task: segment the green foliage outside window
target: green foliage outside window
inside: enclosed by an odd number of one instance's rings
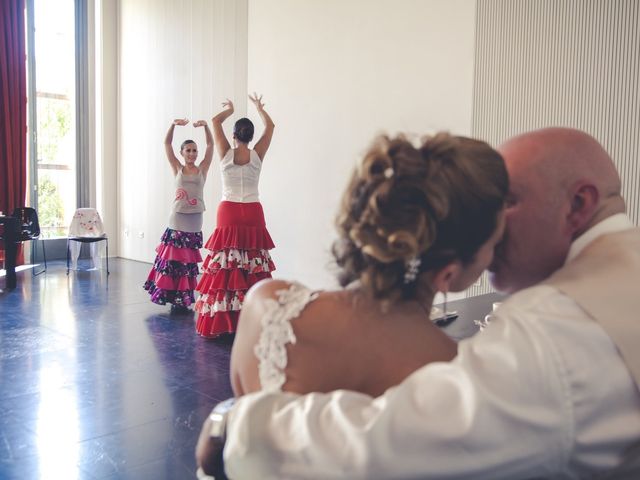
[[[47,238],[63,236],[66,235],[66,227],[63,226],[64,210],[62,198],[54,182],[46,175],[41,175],[38,180],[38,213],[39,221],[43,237]]]
[[[38,134],[38,161],[44,163],[56,163],[58,151],[63,138],[69,133],[71,122],[71,104],[67,99],[63,99],[40,97],[37,102]]]
[[[68,162],[72,161],[62,150],[64,143],[69,141],[72,117],[71,103],[66,96],[54,94],[38,93],[37,108],[38,194],[38,213],[42,236],[48,238],[67,236],[67,226],[63,224],[65,216],[63,194],[68,194],[67,188],[70,182],[75,182],[73,172]]]

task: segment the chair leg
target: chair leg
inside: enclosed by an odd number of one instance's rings
[[[45,244],[43,239],[40,239],[40,243],[42,244],[43,257],[44,263],[44,267],[40,271],[36,273],[35,269],[36,268],[32,269],[32,275],[35,276],[39,275],[47,271],[46,257]],[[33,249],[34,255],[37,251],[37,245],[33,243]]]
[[[44,264],[44,269],[46,272],[47,267],[46,252],[45,247],[45,243],[46,243],[44,239],[41,239],[42,245],[43,256]]]
[[[106,259],[107,275],[111,274],[110,273],[109,270],[109,259],[108,242],[108,238],[106,238]]]
[[[69,271],[70,255],[70,249],[69,251],[70,245],[69,246],[70,241],[68,237],[67,239],[66,246],[66,268],[67,266],[66,274],[69,275]]]

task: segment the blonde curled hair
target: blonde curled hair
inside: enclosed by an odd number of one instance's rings
[[[354,171],[344,196],[336,223],[339,236],[332,248],[339,270],[338,279],[343,286],[357,280],[375,297],[393,301],[402,298],[413,298],[416,293],[416,282],[403,282],[407,262],[416,258],[420,259],[419,275],[427,271],[436,270],[457,259],[464,264],[471,262],[480,246],[486,242],[496,228],[497,214],[503,207],[508,188],[508,178],[502,157],[486,143],[468,138],[439,133],[434,136],[423,138],[418,149],[402,135],[394,137],[381,136],[376,139]]]

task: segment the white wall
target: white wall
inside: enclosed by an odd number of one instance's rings
[[[405,131],[422,134],[442,129],[468,135],[471,124],[475,0],[323,0],[252,0],[235,2],[231,0],[121,0],[119,15],[119,146],[118,183],[120,256],[150,262],[154,257],[154,249],[166,224],[173,191],[173,181],[161,144],[172,118],[209,119],[227,95],[235,101],[237,113],[227,124],[246,113],[246,92],[261,91],[276,124],[276,132],[262,172],[261,195],[268,227],[277,246],[273,253],[279,278],[295,278],[320,289],[334,285],[329,248],[335,237],[333,223],[339,199],[355,161],[377,133]],[[204,234],[208,237],[215,225],[215,211],[220,195],[219,173],[215,164],[207,180]],[[174,145],[191,136],[203,147],[202,130],[176,129]],[[253,109],[247,115],[261,126]]]
[[[117,119],[118,105],[117,101],[118,71],[118,41],[118,12],[117,3],[109,0],[96,0],[94,5],[95,23],[93,30],[95,34],[95,86],[94,90],[95,94],[95,168],[97,179],[95,187],[95,204],[102,217],[105,230],[109,239],[111,255],[117,255],[119,244],[118,212],[117,141]]]
[[[161,234],[166,227],[174,190],[172,174],[164,153],[163,140],[173,119],[186,117],[191,120],[210,119],[225,97],[245,97],[246,79],[247,3],[241,0],[121,0],[119,12],[118,167],[119,257],[151,262]],[[220,195],[220,186],[217,169],[213,167],[205,188],[205,198],[208,209],[205,213],[204,235],[214,230],[215,211]],[[177,148],[184,139],[192,138],[199,144],[200,152],[204,151],[204,131],[190,127],[175,128],[174,144]],[[239,114],[246,107],[239,102]]]
[[[335,236],[333,222],[339,200],[355,161],[377,133],[405,131],[422,134],[444,129],[460,134],[469,134],[471,129],[475,0],[326,0],[322,1],[278,0],[249,0],[248,90],[263,92],[267,108],[276,123],[274,139],[264,165],[261,181],[261,197],[269,229],[276,244],[273,254],[277,269],[275,276],[298,279],[314,287],[326,287],[334,284],[333,273],[327,268],[331,259],[329,248]],[[259,120],[251,110],[250,117]]]
[[[584,12],[593,12],[600,25],[598,40],[585,30],[590,43],[562,36],[570,29],[563,24],[551,41],[544,22],[529,24],[532,8],[549,15],[555,26],[560,16],[534,0],[518,3],[519,7],[508,11],[528,28],[495,19],[505,13],[504,2],[481,2],[478,14],[475,0],[118,0],[100,0],[105,11],[104,28],[110,36],[117,14],[119,83],[117,91],[117,176],[110,162],[116,145],[109,143],[112,118],[105,118],[103,154],[106,183],[102,198],[104,209],[118,210],[119,256],[150,262],[166,221],[173,191],[171,174],[163,154],[162,139],[173,117],[210,118],[225,97],[235,99],[237,114],[227,125],[246,112],[246,92],[262,92],[277,126],[275,136],[263,170],[261,194],[269,228],[277,246],[273,253],[278,277],[295,278],[320,289],[333,284],[329,251],[334,236],[333,223],[340,195],[355,161],[378,131],[422,133],[445,129],[460,134],[474,134],[496,142],[508,132],[490,130],[500,124],[510,131],[551,123],[566,124],[563,118],[537,115],[531,108],[518,108],[523,98],[521,83],[507,80],[519,64],[503,57],[502,51],[512,51],[518,40],[544,68],[557,68],[540,56],[541,46],[558,44],[585,51],[600,60],[601,45],[621,44],[621,48],[606,47],[609,69],[598,68],[586,77],[576,69],[576,85],[585,86],[595,78],[604,91],[610,91],[610,70],[624,73],[622,87],[614,89],[619,102],[602,102],[602,95],[592,96],[598,107],[606,106],[619,116],[638,109],[615,107],[638,100],[624,78],[636,79],[638,63],[630,42],[619,42],[619,26],[637,6],[632,0],[621,2],[591,2],[575,13],[569,1],[551,3],[564,14],[568,26],[592,24],[580,20]],[[608,125],[607,136],[626,140],[609,145],[617,158],[630,158],[622,181],[637,185],[636,135],[619,136],[620,128],[600,113],[575,126],[588,129],[591,121]],[[205,190],[208,206],[204,227],[205,237],[213,231],[220,192],[220,178],[214,165]],[[537,110],[556,111],[559,104],[525,70],[525,80],[544,95]],[[175,144],[192,135],[203,146],[202,131],[177,129]],[[104,55],[104,78],[116,67],[108,50]],[[477,66],[475,129],[473,124],[474,54]],[[640,212],[640,194],[630,196],[630,208]],[[102,104],[113,105],[114,91],[106,91]],[[476,13],[481,31],[475,46]],[[469,293],[483,293],[488,287],[485,283]],[[529,31],[534,27],[541,31],[539,40]],[[497,45],[487,44],[486,36],[497,38]],[[559,97],[569,103],[572,96],[561,92]],[[530,58],[515,49],[517,60]],[[259,125],[254,110],[248,114]],[[506,75],[506,85],[497,80]],[[599,63],[585,62],[586,68]]]

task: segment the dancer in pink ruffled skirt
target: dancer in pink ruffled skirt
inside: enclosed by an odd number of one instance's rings
[[[194,127],[204,127],[207,145],[203,160],[196,166],[198,152],[196,143],[192,140],[186,140],[181,145],[180,154],[184,160],[184,164],[176,157],[172,145],[174,129],[176,125],[183,126],[189,124],[187,119],[176,119],[172,124],[165,137],[165,152],[175,177],[176,189],[168,226],[161,238],[161,243],[156,249],[157,256],[144,286],[151,296],[151,302],[163,305],[170,302],[173,311],[186,311],[195,302],[194,291],[197,284],[198,264],[202,259],[199,250],[203,244],[202,226],[205,207],[203,200],[203,188],[212,159],[214,146],[213,137],[206,121],[202,120],[193,123]]]

